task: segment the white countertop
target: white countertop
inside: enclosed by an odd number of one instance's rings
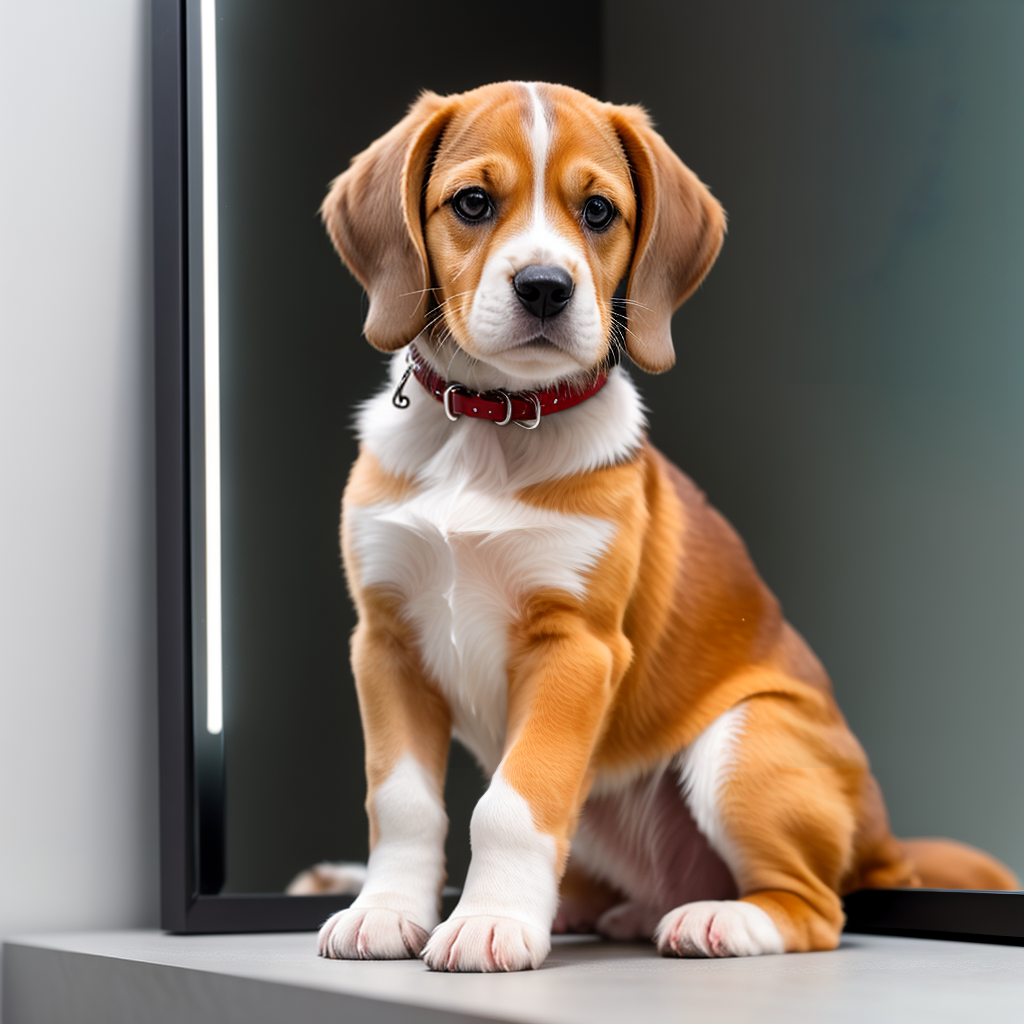
[[[1024,1022],[1024,947],[850,935],[835,952],[710,961],[662,959],[649,944],[614,944],[576,937],[558,937],[543,969],[509,975],[450,975],[429,973],[419,961],[343,962],[317,959],[314,933],[172,936],[151,930],[36,936],[8,940],[4,957],[4,1024],[60,1024],[62,1020],[168,1022],[309,1020],[384,1021],[486,1020],[554,1024],[601,1024],[614,1021],[709,1021],[715,1024],[821,1022],[986,1022]]]

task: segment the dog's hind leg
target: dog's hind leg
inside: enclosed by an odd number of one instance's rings
[[[625,896],[611,886],[594,878],[572,860],[571,856],[559,887],[559,906],[551,929],[554,934],[566,933],[583,934],[595,932],[598,920],[610,910],[624,902]]]
[[[733,873],[740,899],[686,903],[668,912],[659,923],[654,938],[664,955],[720,957],[836,948],[844,919],[839,894],[854,865],[855,849],[864,827],[862,801],[871,781],[864,753],[829,698],[810,690],[805,698],[767,694],[747,700],[718,719],[683,754],[680,761],[682,790],[697,824]]]
[[[352,659],[365,738],[368,793],[366,805],[370,828],[370,849],[365,882],[351,907],[332,915],[320,930],[318,947],[321,956],[343,959],[394,959],[418,956],[439,916],[440,894],[445,878],[444,851],[447,821],[442,797],[451,727],[449,706],[421,672],[410,628],[387,600],[362,593],[360,602],[361,620],[352,640]]]

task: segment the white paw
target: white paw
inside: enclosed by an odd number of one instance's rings
[[[701,901],[683,905],[667,913],[658,924],[654,937],[660,954],[668,956],[693,957],[715,957],[752,956],[784,952],[784,942],[774,923],[765,911],[750,903],[739,901]]]
[[[417,957],[427,941],[429,931],[417,924],[404,914],[390,910],[354,907],[334,913],[322,927],[318,937],[318,954],[323,957],[338,959],[404,959]]]
[[[483,972],[516,971],[540,967],[550,950],[549,929],[525,924],[517,920],[505,917],[480,915],[449,919],[435,929],[421,955],[428,968],[437,971]]]
[[[344,894],[358,895],[366,881],[367,869],[366,864],[354,863],[340,863],[322,862],[299,874],[290,882],[285,891],[289,895]]]
[[[658,909],[637,901],[626,901],[611,908],[602,915],[596,923],[595,929],[597,933],[607,938],[619,941],[650,940],[661,915]]]

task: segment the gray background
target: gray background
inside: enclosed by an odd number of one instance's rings
[[[989,848],[1024,873],[1023,764],[1019,736],[1024,713],[1024,64],[1024,4],[1001,0],[885,2],[697,2],[668,6],[639,0],[608,7],[605,98],[646,102],[669,142],[713,188],[731,215],[724,252],[700,294],[674,320],[679,362],[671,375],[643,381],[654,439],[697,481],[740,530],[765,578],[831,672],[841,705],[870,755],[899,835],[951,835]]]
[[[298,869],[321,858],[364,859],[362,744],[345,651],[353,620],[337,558],[337,505],[355,445],[348,428],[351,411],[382,379],[381,358],[360,339],[361,294],[333,254],[315,214],[328,182],[356,153],[395,122],[421,86],[447,92],[502,78],[558,79],[615,101],[644,103],[675,150],[709,183],[730,213],[730,232],[720,263],[674,323],[680,363],[663,378],[635,373],[650,403],[652,439],[696,480],[744,536],[762,573],[833,675],[840,701],[880,775],[898,834],[947,834],[982,845],[1024,870],[1024,819],[1011,809],[1024,777],[1015,739],[1024,715],[1019,628],[1024,602],[1024,435],[1022,431],[1024,230],[1021,34],[1024,6],[1003,2],[717,2],[605,4],[603,22],[570,3],[546,4],[548,32],[524,38],[496,9],[298,5],[222,0],[219,27],[223,381],[227,891],[279,890]],[[482,780],[458,749],[450,776],[450,877],[459,883],[468,861],[468,816]],[[421,42],[434,31],[452,42],[447,61]]]

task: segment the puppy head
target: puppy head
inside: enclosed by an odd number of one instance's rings
[[[369,295],[370,305],[364,331],[371,344],[386,351],[399,348],[425,332],[419,344],[449,366],[456,359],[486,386],[535,387],[588,373],[605,362],[614,337],[621,332],[631,358],[643,368],[657,373],[673,365],[670,314],[691,294],[716,259],[726,224],[721,206],[656,133],[641,108],[604,104],[568,87],[534,83],[501,83],[447,98],[425,93],[398,125],[362,153],[334,183],[321,211],[337,250]],[[611,304],[617,286],[627,280],[625,322]]]

